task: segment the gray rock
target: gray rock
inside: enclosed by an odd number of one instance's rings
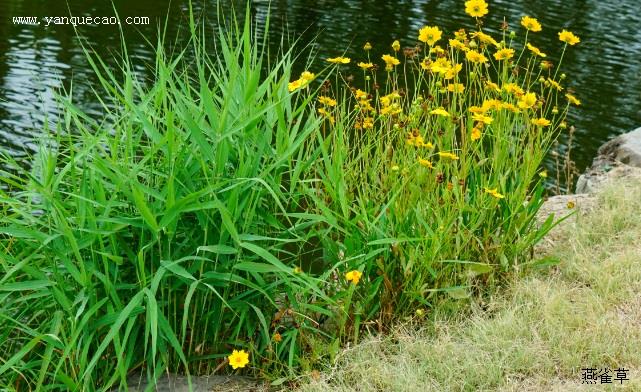
[[[542,223],[547,219],[549,215],[554,214],[556,220],[560,219],[576,211],[581,214],[584,214],[596,208],[597,206],[597,200],[596,196],[588,194],[574,194],[570,195],[560,195],[549,197],[543,204],[537,214],[537,222]]]
[[[593,161],[592,166],[583,174],[579,177],[576,187],[576,193],[593,193],[597,191],[607,182],[623,178],[634,174],[634,168],[641,168],[641,127],[628,133],[621,135],[606,143],[599,148],[597,157]]]
[[[593,169],[591,169],[579,177],[576,187],[576,193],[596,193],[606,185],[628,180],[632,178],[641,178],[641,167],[635,167],[622,164],[616,162],[608,166],[604,165]]]
[[[619,136],[608,142],[599,148],[598,154],[602,157],[605,157],[611,161],[616,161],[631,166],[641,168],[641,128],[637,128],[637,129],[628,133]]]
[[[203,376],[199,377],[191,376],[192,386],[191,391],[196,392],[225,391],[254,391],[256,392],[269,390],[267,385],[251,378],[239,376]],[[190,392],[187,377],[173,374],[166,374],[159,379],[156,386],[152,391],[163,392]],[[141,374],[136,374],[129,377],[127,381],[129,392],[143,392],[147,387],[147,381],[145,376]]]

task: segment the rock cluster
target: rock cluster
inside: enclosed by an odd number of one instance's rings
[[[248,377],[236,376],[210,376],[208,377],[191,377],[192,391],[197,392],[223,391],[227,392],[232,391],[255,392],[268,391],[268,386]],[[171,374],[164,374],[157,382],[156,386],[152,390],[158,392],[190,392],[187,377]],[[148,384],[145,376],[141,373],[130,375],[127,381],[128,385],[128,390],[134,392],[142,392],[147,390]]]
[[[575,194],[554,196],[549,198],[540,209],[537,217],[539,222],[543,222],[550,214],[554,214],[557,219],[566,216],[573,209],[577,209],[579,214],[584,214],[598,207],[596,194],[608,184],[623,183],[629,183],[634,179],[641,180],[641,128],[619,136],[606,143],[599,148],[597,157],[593,161],[592,165],[578,178]],[[544,248],[554,242],[555,229],[544,240],[544,244],[540,244],[539,249]],[[577,213],[565,222],[570,224],[575,222]]]
[[[578,178],[576,189],[576,194],[587,193],[594,193],[604,185],[609,182],[614,181],[625,181],[626,178],[638,176],[641,168],[641,127],[635,130],[617,137],[606,143],[599,148],[597,157],[593,161],[592,166],[582,175]]]

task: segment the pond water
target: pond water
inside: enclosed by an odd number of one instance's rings
[[[149,25],[122,25],[129,54],[139,60],[140,72],[147,72],[144,60],[153,60],[153,53],[143,36],[154,42],[158,25],[168,19],[169,37],[177,36],[188,20],[188,0],[124,0],[105,1],[0,0],[0,149],[19,156],[34,147],[34,138],[46,123],[56,122],[55,89],[72,87],[77,104],[89,111],[95,110],[91,92],[92,75],[72,26],[47,23],[44,17],[69,16],[114,16],[114,7],[123,20],[127,17],[149,17]],[[577,127],[572,157],[581,171],[589,164],[599,146],[612,137],[641,125],[641,14],[639,0],[496,0],[490,2],[490,12],[484,28],[497,34],[504,17],[517,32],[520,17],[527,14],[538,18],[544,26],[544,30],[530,39],[554,60],[558,60],[560,44],[557,39],[557,31],[567,28],[581,37],[581,43],[567,52],[562,70],[568,75],[565,84],[574,88],[583,105],[572,112],[570,123]],[[463,0],[402,0],[396,1],[374,0],[262,0],[251,2],[251,11],[262,27],[271,6],[270,43],[276,49],[283,33],[306,44],[313,38],[318,63],[327,57],[341,54],[347,48],[347,55],[359,60],[363,54],[361,47],[366,40],[373,44],[375,58],[388,51],[391,42],[398,38],[405,47],[416,44],[417,30],[425,24],[437,24],[449,35],[460,27],[472,28],[472,20],[464,12]],[[105,56],[119,53],[121,40],[116,26],[95,25],[77,27],[85,41]],[[205,17],[213,32],[216,20],[216,1],[194,0],[196,11]],[[22,25],[14,23],[13,17],[37,17],[41,25]],[[244,2],[220,1],[222,8],[227,10],[234,4],[242,6]]]

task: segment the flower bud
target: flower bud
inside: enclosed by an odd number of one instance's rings
[[[509,35],[511,39],[514,39],[516,36],[516,32],[514,31],[510,31],[510,34]]]
[[[562,80],[566,78],[568,76],[564,73],[563,72],[560,76],[561,81]]]

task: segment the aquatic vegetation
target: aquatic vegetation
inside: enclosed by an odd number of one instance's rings
[[[371,44],[364,43],[362,59],[326,58],[326,69],[292,73],[293,52],[285,52],[265,70],[268,60],[247,14],[244,26],[233,25],[218,33],[216,54],[207,53],[193,17],[190,23],[193,47],[169,59],[158,42],[153,83],[140,82],[126,59],[116,73],[92,52],[85,53],[103,84],[95,99],[105,104],[103,119],[81,112],[68,97],[61,97],[64,112],[55,134],[46,136],[30,170],[2,155],[0,178],[0,247],[4,274],[0,281],[0,384],[36,389],[52,384],[68,390],[104,390],[124,384],[131,369],[141,369],[152,381],[167,371],[198,374],[235,369],[262,375],[289,376],[335,354],[342,343],[358,339],[363,330],[384,330],[395,320],[425,313],[433,306],[474,295],[519,264],[529,263],[528,254],[554,224],[552,217],[539,227],[534,218],[543,201],[545,172],[540,164],[566,123],[568,107],[581,104],[573,94],[560,95],[564,74],[557,75],[559,65],[539,60],[545,55],[529,43],[527,34],[541,28],[536,19],[523,19],[525,43],[515,40],[516,33],[494,37],[477,27],[448,34],[435,25],[419,29],[417,47],[401,48],[398,39],[391,42],[392,53],[370,59]],[[477,21],[489,12],[485,0],[469,0],[464,10]],[[559,37],[566,47],[580,41],[565,30]],[[361,72],[363,81],[353,82],[346,72]]]

